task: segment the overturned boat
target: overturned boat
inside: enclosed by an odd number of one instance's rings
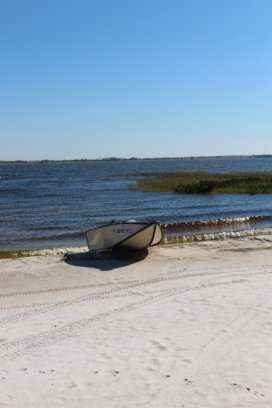
[[[115,248],[120,248],[136,250],[141,250],[158,244],[162,241],[163,235],[161,226],[159,222],[141,222],[133,220],[127,221],[112,221],[111,223],[89,230],[85,234],[90,251],[109,251]]]

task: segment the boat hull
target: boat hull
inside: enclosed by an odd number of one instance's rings
[[[127,221],[129,222],[116,222],[93,229],[86,232],[86,237],[89,249],[93,251],[107,250],[115,247],[119,247],[133,249],[146,249],[147,247],[156,245],[160,243],[163,237],[161,227],[158,223],[134,222]]]

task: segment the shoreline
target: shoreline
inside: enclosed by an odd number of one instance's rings
[[[111,408],[145,406],[155,408],[192,407],[217,408],[259,406],[270,408],[272,399],[271,383],[272,371],[272,329],[271,316],[272,264],[271,259],[272,235],[256,236],[194,243],[163,245],[149,249],[146,257],[139,259],[120,258],[95,260],[82,257],[65,262],[60,254],[0,260],[0,324],[1,330],[0,353],[0,403],[2,407],[36,408],[52,406],[70,408],[96,406]]]
[[[159,246],[187,243],[187,244],[208,241],[220,241],[225,240],[259,236],[260,235],[272,235],[272,227],[254,228],[233,230],[233,229],[222,231],[210,231],[206,233],[184,233],[186,234],[177,233],[176,229],[176,225],[170,226],[168,224],[169,233],[165,234],[162,242]],[[0,250],[0,259],[11,259],[35,256],[54,255],[64,255],[68,253],[88,253],[89,251],[87,245],[82,245],[66,246],[62,246],[39,248]],[[241,223],[243,222],[243,218],[241,218]],[[215,220],[215,225],[217,224],[217,220]],[[229,223],[231,226],[231,219]],[[248,217],[244,217],[245,220]]]

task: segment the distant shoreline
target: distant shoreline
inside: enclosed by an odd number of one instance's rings
[[[25,163],[63,163],[90,162],[113,161],[129,161],[160,160],[191,160],[200,159],[204,160],[217,159],[227,159],[225,158],[234,159],[240,159],[245,158],[252,159],[272,158],[272,154],[265,154],[261,155],[225,155],[211,156],[195,156],[173,157],[148,157],[142,158],[134,157],[126,158],[114,157],[110,157],[91,159],[73,159],[53,160],[49,159],[35,160],[0,160],[0,164]]]

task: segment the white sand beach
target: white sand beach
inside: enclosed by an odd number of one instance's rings
[[[0,260],[0,407],[60,407],[67,408],[78,407],[111,408],[134,407],[171,408],[272,407],[272,235],[263,236],[188,244],[166,245],[150,249],[148,256],[141,260],[117,259],[94,260],[82,259],[65,262],[59,254]]]

